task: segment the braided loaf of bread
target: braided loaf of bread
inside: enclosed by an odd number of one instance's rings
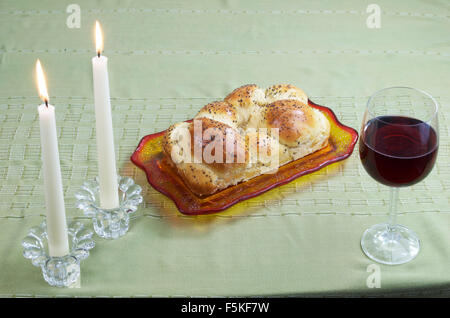
[[[167,131],[163,139],[163,150],[168,160],[173,166],[191,191],[200,196],[209,195],[217,191],[255,177],[264,173],[273,173],[280,166],[321,149],[327,145],[330,132],[330,125],[326,117],[318,110],[309,106],[306,94],[300,89],[291,85],[273,85],[264,91],[256,85],[246,85],[236,89],[222,101],[213,102],[204,106],[197,114],[192,122],[183,122],[172,125]]]

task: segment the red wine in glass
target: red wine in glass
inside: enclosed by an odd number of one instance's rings
[[[365,169],[369,175],[381,183],[390,186],[398,187],[409,186],[421,181],[427,176],[432,169],[436,160],[438,149],[438,139],[436,131],[428,124],[417,119],[401,116],[379,116],[368,121],[364,127],[359,145],[360,158]]]
[[[361,247],[363,251],[369,258],[382,264],[397,265],[406,263],[414,259],[419,253],[421,244],[418,235],[412,230],[407,227],[397,223],[397,205],[400,187],[404,187],[413,185],[424,179],[431,171],[436,161],[439,140],[438,119],[438,103],[431,95],[424,91],[417,89],[405,87],[389,87],[376,92],[369,98],[364,115],[359,146],[360,157],[363,166],[371,177],[390,188],[389,218],[388,222],[376,224],[365,230],[361,238]]]

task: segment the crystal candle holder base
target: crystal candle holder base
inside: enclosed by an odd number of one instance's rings
[[[53,257],[49,255],[48,248],[48,240],[46,224],[45,221],[39,226],[32,227],[28,232],[27,236],[22,240],[23,252],[24,257],[31,260],[32,264],[37,267],[41,267],[44,279],[49,285],[59,287],[70,287],[76,283],[80,275],[80,262],[89,256],[89,250],[96,246],[92,239],[93,231],[87,228],[80,222],[74,221],[68,226],[69,246],[69,254],[61,257]]]
[[[129,220],[130,214],[136,212],[138,206],[143,200],[141,193],[142,189],[139,185],[135,184],[132,178],[118,176],[119,206],[114,209],[104,209],[100,207],[99,190],[99,182],[97,176],[94,180],[85,182],[79,191],[75,195],[77,202],[77,207],[84,212],[85,216],[92,218],[94,230],[98,236],[108,239],[116,239],[126,234],[129,228]]]

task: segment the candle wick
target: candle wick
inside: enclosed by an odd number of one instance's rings
[[[45,103],[45,104],[48,109],[48,100],[46,98]]]
[[[100,58],[100,54],[101,54],[99,50],[98,52],[98,58]]]

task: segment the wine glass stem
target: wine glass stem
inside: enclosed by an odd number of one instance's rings
[[[390,202],[389,221],[389,228],[392,229],[397,223],[396,219],[397,217],[397,205],[399,194],[399,188],[395,187],[391,187],[390,190]]]

